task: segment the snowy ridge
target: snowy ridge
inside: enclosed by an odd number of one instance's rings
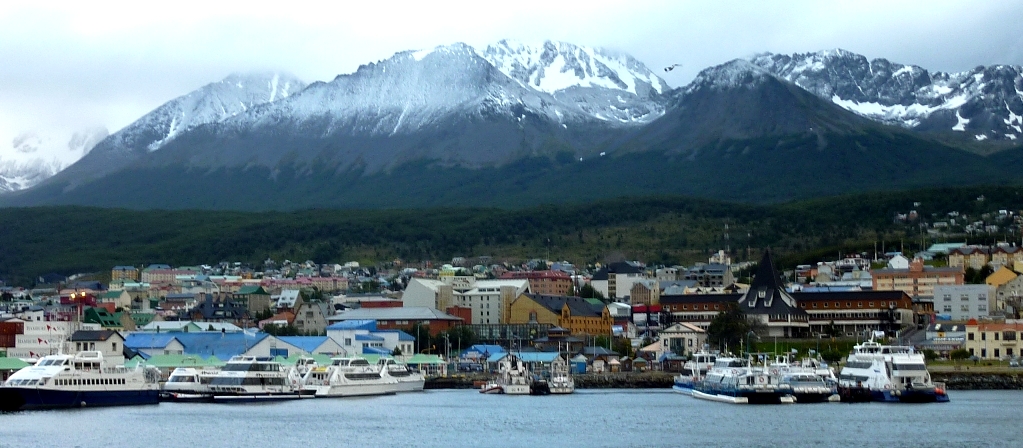
[[[622,90],[634,95],[648,96],[650,88],[657,93],[663,93],[669,89],[666,83],[644,65],[630,56],[603,49],[582,47],[563,42],[546,41],[541,44],[530,45],[510,40],[501,40],[496,44],[488,46],[481,54],[503,73],[534,89],[553,94],[572,87],[599,87]]]
[[[1014,140],[1023,135],[1018,128],[1023,110],[1023,94],[1019,91],[1023,83],[1023,67],[1002,65],[982,67],[959,73],[930,72],[918,66],[893,63],[885,59],[868,60],[864,56],[843,50],[829,50],[813,53],[788,55],[762,54],[751,57],[750,62],[848,110],[877,121],[909,128],[932,131],[971,132],[975,139]]]
[[[551,95],[561,101],[575,105],[580,111],[600,120],[609,120],[624,123],[644,123],[660,117],[664,113],[663,106],[651,99],[671,89],[662,79],[640,62],[628,55],[606,49],[582,47],[563,42],[548,41],[538,44],[529,44],[508,40],[502,40],[483,50],[480,55],[494,65],[498,70],[524,87]]]
[[[687,94],[702,88],[708,88],[720,90],[755,85],[773,76],[760,67],[742,59],[736,59],[720,65],[702,70],[689,85],[683,88],[683,93]]]
[[[22,133],[13,139],[9,148],[5,147],[0,156],[0,193],[28,188],[64,169],[84,156],[98,143],[108,136],[106,128],[91,128],[75,132],[70,136],[42,135],[31,132]]]
[[[361,66],[355,73],[338,76],[330,82],[313,84],[299,94],[267,105],[225,122],[230,127],[255,128],[289,122],[297,125],[328,122],[325,135],[340,133],[354,135],[389,135],[414,133],[454,114],[477,116],[505,115],[520,121],[529,113],[568,126],[573,123],[612,119],[623,124],[652,119],[664,113],[653,99],[644,99],[627,91],[628,88],[658,92],[667,86],[651,73],[644,75],[655,80],[656,84],[645,84],[631,76],[629,85],[616,76],[595,76],[585,81],[585,92],[567,92],[573,87],[583,88],[582,84],[567,85],[562,79],[553,93],[509,76],[482,53],[462,42],[426,50],[400,52],[388,59]],[[594,73],[611,70],[598,61]],[[610,88],[604,80],[612,79],[620,80]]]
[[[217,122],[244,112],[257,105],[285,98],[305,87],[303,83],[293,76],[274,73],[263,73],[247,75],[233,74],[219,82],[207,85],[193,92],[167,103],[133,124],[162,130],[163,137],[148,143],[145,147],[150,151],[155,151],[179,134],[200,125]]]

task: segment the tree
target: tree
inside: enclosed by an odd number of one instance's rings
[[[745,341],[762,330],[763,325],[758,321],[752,321],[742,312],[737,303],[731,302],[726,304],[725,310],[721,311],[712,321],[707,329],[708,341],[712,344],[717,344],[719,349],[723,350],[727,347],[739,347],[742,342],[743,346]]]
[[[824,333],[828,336],[833,338],[840,336],[840,331],[838,330],[834,320],[831,320],[826,328],[825,327]]]
[[[821,358],[825,361],[831,363],[835,363],[839,361],[843,356],[842,352],[832,349],[823,350],[820,354]]]
[[[579,297],[584,298],[594,298],[603,299],[605,298],[601,292],[596,290],[588,283],[582,286],[579,291]]]
[[[401,350],[397,347],[395,347],[392,351],[392,356],[401,356],[402,354]]]
[[[634,355],[632,346],[631,341],[627,338],[621,337],[623,338],[615,338],[613,345],[613,349],[617,352],[623,357],[631,357]]]
[[[965,349],[956,349],[949,353],[949,358],[954,361],[961,361],[969,358],[971,355],[969,351]]]
[[[937,352],[929,348],[927,349],[922,350],[924,356],[927,361],[932,361],[937,360],[939,356]]]

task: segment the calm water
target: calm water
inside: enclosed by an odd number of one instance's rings
[[[880,404],[827,404],[748,406],[701,401],[664,390],[585,390],[569,396],[542,397],[482,395],[470,390],[446,390],[382,397],[351,399],[325,399],[246,405],[168,403],[142,407],[28,412],[0,415],[0,447],[95,447],[118,446],[174,447],[237,446],[241,447],[418,446],[490,446],[494,447],[537,446],[601,447],[662,446],[738,447],[761,446],[859,446],[878,447],[961,446],[1021,446],[1015,440],[1023,391],[951,391],[951,403],[916,405]]]

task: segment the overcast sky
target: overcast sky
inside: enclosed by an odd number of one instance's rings
[[[989,64],[1023,64],[1023,1],[753,1],[731,2],[715,0],[696,2],[640,0],[618,1],[419,1],[307,2],[298,0],[267,2],[176,1],[172,2],[109,2],[99,1],[43,6],[30,2],[0,2],[0,153],[16,134],[29,130],[65,132],[99,124],[114,132],[165,102],[235,72],[270,69],[288,71],[306,81],[327,80],[403,50],[426,48],[461,41],[480,48],[504,38],[527,41],[560,40],[580,45],[608,47],[628,52],[662,75],[674,88],[686,84],[703,68],[760,52],[791,53],[841,48],[875,58],[919,65],[929,70],[958,71]],[[661,68],[677,63],[684,67],[665,74]]]

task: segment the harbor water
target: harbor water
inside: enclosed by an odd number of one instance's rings
[[[1023,399],[1023,391],[952,391],[950,404],[856,404],[834,403],[794,405],[736,405],[702,401],[661,389],[651,390],[581,390],[566,396],[519,396],[483,395],[471,390],[437,390],[380,397],[341,399],[313,399],[244,405],[169,403],[148,406],[24,412],[0,414],[0,447],[195,447],[199,446],[274,447],[322,446],[509,447],[561,446],[566,447],[694,446],[707,447],[790,446],[824,447],[1018,446],[1018,405]]]

